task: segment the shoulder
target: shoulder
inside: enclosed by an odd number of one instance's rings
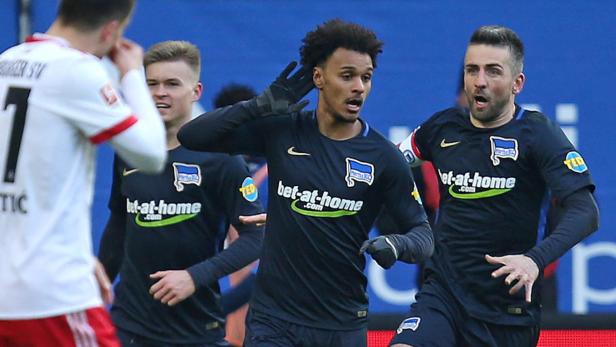
[[[61,97],[86,98],[94,94],[99,95],[104,91],[103,88],[108,85],[108,89],[113,89],[109,75],[99,60],[99,59],[91,55],[85,54],[76,50],[67,48],[58,48],[64,50],[54,60],[49,62],[48,70],[45,73],[45,83],[50,86],[46,90],[52,93],[59,93]]]
[[[231,155],[226,153],[208,152],[193,151],[185,148],[181,147],[182,154],[177,156],[177,161],[182,161],[189,164],[202,166],[209,171],[216,170],[240,169],[246,166],[245,162],[241,155]]]
[[[537,126],[547,126],[552,124],[553,122],[546,116],[542,113],[538,111],[524,110],[523,120],[532,125]]]
[[[378,157],[380,161],[385,163],[387,167],[399,167],[401,164],[403,168],[407,168],[406,161],[401,151],[396,144],[395,144],[388,139],[377,130],[372,128],[369,131],[367,135],[368,140],[372,142],[371,147],[375,148],[374,149],[374,155]]]
[[[530,130],[531,132],[543,134],[554,133],[560,134],[561,130],[559,125],[553,121],[548,117],[542,113],[537,111],[533,111],[525,110],[522,120]]]
[[[379,148],[381,152],[399,152],[397,146],[393,143],[378,130],[374,128],[370,127],[366,135],[367,139],[368,139],[376,144],[377,148]]]
[[[81,53],[77,53],[70,56],[70,61],[59,63],[60,67],[66,69],[66,71],[71,71],[66,75],[74,81],[73,87],[80,88],[80,86],[92,84],[98,85],[102,83],[107,83],[110,79],[109,75],[98,58],[94,57],[94,56]]]
[[[468,112],[466,109],[458,107],[452,107],[439,111],[435,113],[422,124],[422,127],[437,127],[453,122],[464,122],[467,118]]]

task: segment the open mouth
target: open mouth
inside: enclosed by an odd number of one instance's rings
[[[350,112],[359,112],[363,103],[363,99],[359,98],[352,98],[346,100],[347,110]]]
[[[161,109],[169,109],[170,107],[170,105],[169,104],[161,103],[156,103],[156,108]]]
[[[482,95],[475,95],[474,98],[475,103],[478,108],[482,108],[486,107],[489,100],[489,99]]]

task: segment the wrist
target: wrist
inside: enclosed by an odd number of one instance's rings
[[[534,262],[540,272],[545,266],[542,260],[536,252],[535,253],[532,249],[525,254],[523,255],[525,256]]]

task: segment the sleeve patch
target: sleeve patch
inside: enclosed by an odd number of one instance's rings
[[[257,200],[258,196],[258,190],[252,178],[253,177],[246,177],[243,182],[242,185],[239,190],[244,198],[246,200],[250,202],[254,202]]]
[[[107,105],[111,106],[115,104],[119,99],[115,90],[111,84],[107,82],[107,84],[103,86],[100,90],[100,93],[103,99]]]
[[[563,162],[567,167],[569,169],[577,173],[582,173],[588,170],[588,168],[584,160],[580,154],[575,151],[571,151],[567,153],[565,161]]]

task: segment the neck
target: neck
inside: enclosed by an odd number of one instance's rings
[[[82,32],[73,27],[62,25],[57,19],[48,30],[46,34],[53,36],[60,37],[68,41],[71,47],[86,53],[97,55],[98,48],[98,40],[99,30],[96,30],[88,32]]]
[[[170,150],[174,149],[180,146],[180,143],[177,137],[177,133],[178,133],[180,128],[190,120],[190,117],[188,117],[177,123],[173,124],[169,123],[165,123],[166,131],[166,135],[167,149]]]
[[[511,103],[511,104],[507,106],[499,116],[494,119],[487,121],[482,121],[476,118],[471,114],[470,119],[472,125],[478,128],[494,128],[499,127],[507,123],[513,119],[515,111],[515,104]]]
[[[317,111],[317,119],[319,130],[323,135],[333,140],[346,140],[355,137],[361,132],[362,128],[361,120],[357,119],[353,122],[347,122],[339,120],[330,115],[325,112],[321,112]]]

